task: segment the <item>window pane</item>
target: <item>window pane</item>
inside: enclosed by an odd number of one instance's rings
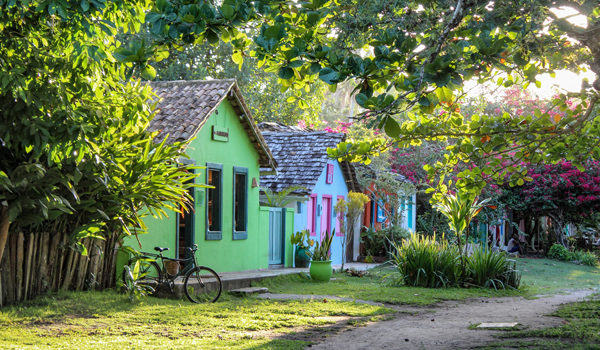
[[[246,213],[247,209],[246,207],[247,183],[247,179],[246,174],[240,173],[235,173],[235,188],[234,209],[235,231],[241,232],[246,230]]]
[[[208,184],[215,187],[208,190],[208,231],[221,231],[221,197],[220,193],[221,189],[220,187],[221,183],[221,170],[208,170]]]

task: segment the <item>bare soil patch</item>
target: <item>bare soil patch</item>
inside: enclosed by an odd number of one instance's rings
[[[389,319],[385,322],[374,322],[364,319],[357,322],[340,321],[333,325],[318,327],[323,329],[306,329],[285,335],[279,334],[274,337],[316,342],[310,348],[315,349],[341,349],[348,350],[373,348],[382,349],[416,349],[420,350],[471,349],[496,341],[494,335],[507,331],[501,330],[468,329],[470,325],[489,322],[519,322],[519,329],[536,329],[556,326],[560,326],[564,320],[550,315],[554,311],[562,304],[580,301],[595,291],[592,290],[579,290],[564,294],[541,297],[537,299],[529,300],[522,298],[478,298],[465,301],[448,301],[432,306],[424,307],[385,305],[398,311],[394,318]],[[352,300],[328,296],[265,294],[262,298],[277,299],[313,299]]]

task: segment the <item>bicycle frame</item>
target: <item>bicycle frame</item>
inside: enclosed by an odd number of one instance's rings
[[[159,265],[161,269],[159,278],[158,283],[166,283],[170,282],[173,283],[178,277],[185,276],[190,270],[194,269],[198,266],[195,255],[195,250],[189,248],[192,254],[191,258],[183,259],[179,259],[164,257],[161,252],[158,254],[142,252],[142,257],[146,258],[150,258],[155,257],[154,261],[158,263],[157,260],[160,259],[160,265]],[[165,264],[165,261],[169,262],[170,261],[181,263],[182,262],[187,265],[176,274],[172,275],[167,272],[167,268]]]

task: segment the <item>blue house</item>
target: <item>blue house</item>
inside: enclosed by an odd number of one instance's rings
[[[273,123],[262,123],[259,127],[277,163],[277,174],[271,175],[260,175],[261,186],[266,187],[277,193],[294,186],[303,186],[304,189],[293,192],[292,197],[294,201],[289,206],[295,208],[294,231],[309,230],[312,239],[321,240],[325,231],[336,232],[331,248],[332,256],[332,264],[342,264],[342,250],[341,239],[345,233],[338,217],[334,214],[334,207],[338,200],[347,198],[349,191],[361,192],[352,165],[347,162],[340,162],[330,159],[327,154],[327,148],[334,147],[345,140],[345,134],[322,132],[308,132],[282,126],[273,128]],[[352,260],[355,255],[352,251],[354,244],[350,246],[348,260]],[[358,222],[355,236],[359,236],[360,229]]]

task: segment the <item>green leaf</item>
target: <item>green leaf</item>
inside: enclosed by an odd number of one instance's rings
[[[385,123],[385,125],[384,129],[387,135],[395,139],[399,138],[399,137],[401,130],[399,125],[397,121],[391,117],[388,117]]]
[[[217,33],[212,30],[208,29],[207,28],[206,34],[206,38],[209,43],[210,44],[214,46],[219,43],[219,37]]]
[[[145,65],[141,72],[142,76],[143,77],[148,80],[151,80],[155,78],[156,76],[156,72],[155,68],[150,65],[146,64],[148,65]]]
[[[241,51],[235,51],[232,56],[232,61],[237,64],[238,64],[239,68],[239,70],[241,70],[244,58],[243,59],[243,55]]]
[[[228,19],[232,19],[235,13],[234,8],[231,6],[227,4],[223,4],[221,7],[220,11],[224,18]]]
[[[355,99],[358,105],[364,108],[365,108],[365,104],[368,99],[369,98],[365,95],[361,93],[360,93],[356,95]]]
[[[338,75],[338,73],[331,68],[325,67],[327,68],[322,68],[319,72],[319,78],[326,83],[330,85],[337,83]]]
[[[290,79],[294,77],[294,70],[291,68],[287,67],[283,67],[279,70],[278,75],[280,78],[285,80]]]

